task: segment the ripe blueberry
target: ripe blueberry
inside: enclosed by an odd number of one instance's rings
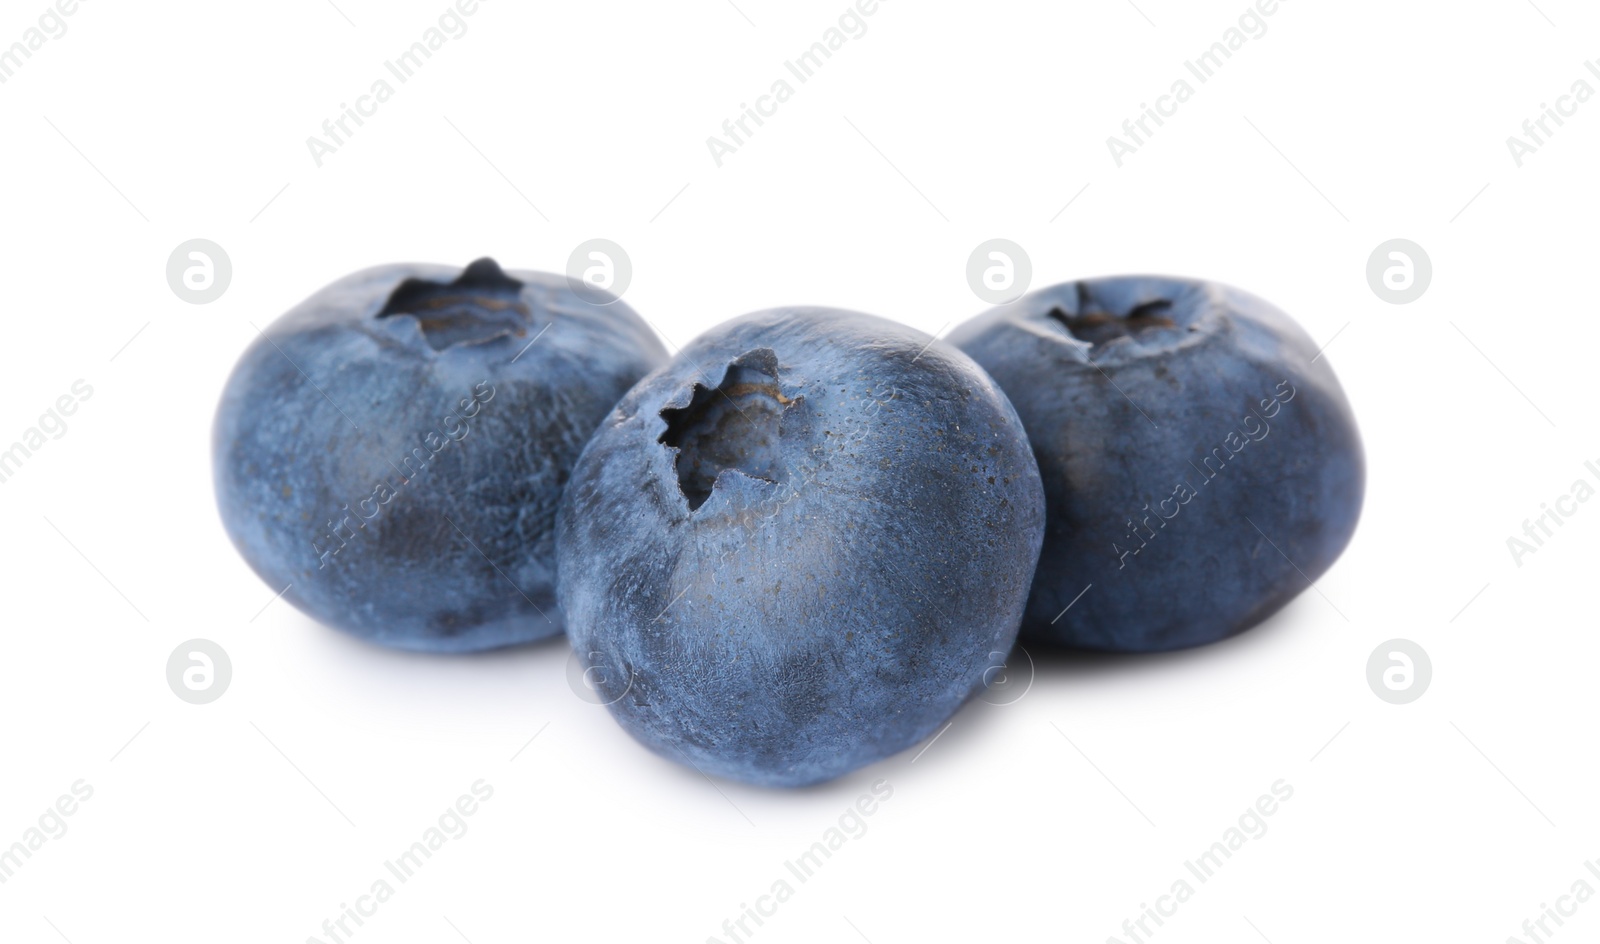
[[[993,656],[1011,649],[1042,537],[1044,507],[1037,469],[1015,413],[987,375],[962,353],[912,329],[870,316],[824,309],[777,309],[740,317],[707,332],[629,392],[596,432],[574,470],[559,518],[560,594],[574,645],[623,728],[650,748],[708,773],[761,785],[792,786],[827,780],[905,749],[931,734],[980,686]]]
[[[983,366],[1009,395],[1026,428],[1041,470],[1048,509],[1047,535],[1023,625],[1023,635],[1075,647],[1116,651],[1167,650],[1209,643],[1251,627],[1284,606],[1331,566],[1354,533],[1364,493],[1364,453],[1349,404],[1325,356],[1292,319],[1257,297],[1217,284],[1171,278],[1123,277],[1063,284],[1035,292],[959,326],[949,339]]]
[[[562,276],[506,271],[484,258],[461,270],[435,265],[389,265],[355,273],[327,286],[270,326],[240,359],[224,390],[213,429],[214,478],[222,522],[243,557],[272,588],[312,617],[364,638],[404,649],[469,652],[560,634],[564,624],[555,600],[554,517],[564,483],[586,439],[625,390],[667,356],[643,321],[619,301],[594,305],[574,292]]]

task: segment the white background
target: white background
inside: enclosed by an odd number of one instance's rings
[[[1588,103],[1518,169],[1505,141],[1600,59],[1600,14],[1579,0],[1288,3],[1120,169],[1105,144],[1246,10],[1244,0],[957,4],[890,1],[720,169],[704,143],[845,11],[844,0],[517,4],[492,0],[319,169],[304,143],[435,21],[445,2],[85,3],[0,89],[4,343],[0,345],[0,444],[10,444],[80,377],[95,393],[0,489],[4,621],[0,636],[0,845],[10,845],[78,779],[95,793],[0,889],[0,941],[329,941],[321,930],[480,777],[496,791],[454,839],[347,941],[705,941],[785,877],[795,894],[744,941],[1105,940],[1183,877],[1196,892],[1148,941],[1504,941],[1582,878],[1600,850],[1593,778],[1597,503],[1587,504],[1519,567],[1505,542],[1600,462],[1594,411],[1597,102]],[[1004,236],[1028,249],[1036,287],[1087,275],[1151,271],[1222,279],[1274,300],[1327,349],[1360,418],[1371,474],[1361,529],[1335,569],[1265,626],[1207,649],[1149,658],[1038,658],[1028,695],[1007,707],[973,702],[929,745],[815,790],[770,792],[705,778],[649,754],[568,687],[564,643],[458,659],[384,652],[319,626],[279,601],[230,548],[211,500],[208,432],[221,384],[256,330],[328,281],[363,265],[408,260],[562,270],[573,247],[592,236],[616,240],[634,260],[627,300],[678,345],[728,316],[791,302],[855,307],[937,332],[985,307],[965,284],[966,257],[981,240]],[[1375,646],[1402,636],[1432,655],[1433,684],[1414,704],[1393,707],[1368,689],[1364,667]],[[214,304],[188,305],[165,282],[168,253],[196,236],[216,241],[232,256],[233,284]],[[1416,240],[1434,260],[1434,283],[1418,302],[1391,306],[1367,286],[1371,251],[1395,236]],[[210,706],[180,702],[164,678],[173,647],[202,636],[232,655],[233,686]],[[1207,884],[1183,870],[1279,778],[1294,795]],[[804,885],[783,869],[879,778],[895,792]],[[21,39],[45,1],[4,3],[0,45]],[[1600,935],[1600,904],[1587,903],[1554,939]]]

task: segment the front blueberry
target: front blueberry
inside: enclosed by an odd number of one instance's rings
[[[667,356],[643,321],[619,301],[595,305],[572,291],[564,277],[521,271],[507,273],[485,258],[462,270],[432,265],[390,265],[355,273],[324,288],[276,322],[245,352],[225,387],[213,430],[214,476],[222,522],[244,558],[275,591],[320,621],[385,645],[424,651],[473,651],[559,635],[564,621],[555,600],[554,517],[567,476],[589,434],[628,388]]]
[[[706,333],[628,393],[596,432],[574,470],[559,517],[560,594],[575,647],[622,726],[655,751],[709,773],[762,785],[801,785],[827,780],[900,751],[933,733],[982,683],[993,653],[1011,650],[1042,537],[1044,510],[1038,471],[1015,413],[991,380],[962,353],[911,329],[870,316],[824,309],[778,309],[737,318]]]
[[[1043,478],[1048,510],[1047,532],[1022,635],[1082,648],[1116,651],[1166,650],[1205,644],[1249,628],[1279,609],[1329,568],[1353,536],[1364,493],[1364,456],[1352,411],[1327,359],[1292,319],[1257,297],[1217,284],[1168,278],[1124,277],[1069,283],[1038,291],[958,326],[950,340],[980,363],[1009,395],[1029,435]]]

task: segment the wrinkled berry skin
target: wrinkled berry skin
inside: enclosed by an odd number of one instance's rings
[[[713,328],[630,391],[597,431],[574,470],[560,514],[558,552],[570,636],[598,693],[627,731],[660,754],[716,775],[759,785],[796,786],[828,780],[903,750],[931,734],[984,682],[985,669],[1002,661],[1013,643],[1043,532],[1043,497],[1036,467],[1015,413],[991,381],[967,356],[912,329],[870,316],[826,309],[788,308],[754,313]]]
[[[436,265],[391,264],[354,273],[321,290],[271,325],[245,352],[225,386],[213,432],[214,479],[221,520],[239,552],[274,591],[317,620],[383,645],[419,651],[464,652],[517,644],[560,634],[564,624],[555,600],[554,517],[565,481],[586,439],[624,392],[667,357],[646,324],[621,302],[589,304],[562,277],[532,272],[505,272],[485,258],[464,270]]]
[[[1361,509],[1365,477],[1362,445],[1349,404],[1326,358],[1297,324],[1263,300],[1223,285],[1170,278],[1123,277],[1064,284],[1038,291],[960,325],[949,338],[987,370],[1010,397],[1026,428],[1042,473],[1048,508],[1047,534],[1022,629],[1022,637],[1093,650],[1144,652],[1198,646],[1243,631],[1279,610],[1331,566],[1353,535]]]

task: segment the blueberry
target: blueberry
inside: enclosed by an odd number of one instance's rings
[[[717,775],[760,785],[795,786],[827,780],[900,751],[933,733],[983,682],[983,675],[1013,644],[1042,535],[1044,507],[1037,469],[1015,413],[990,379],[963,354],[916,331],[875,317],[826,309],[790,308],[750,314],[710,330],[628,393],[588,444],[573,473],[559,518],[560,593],[573,643],[623,728],[660,754]]]
[[[1350,407],[1326,357],[1292,319],[1257,297],[1217,284],[1172,278],[1123,277],[1069,283],[1041,290],[959,326],[950,339],[986,369],[1009,395],[1029,435],[1043,478],[1048,510],[1046,539],[1023,625],[1023,636],[1088,649],[1137,652],[1202,645],[1248,629],[1281,608],[1331,566],[1354,532],[1364,493],[1364,454]]]
[[[554,519],[562,488],[586,439],[629,386],[667,358],[643,320],[617,300],[603,306],[583,301],[560,276],[504,270],[487,258],[462,270],[432,265],[389,265],[355,273],[327,286],[271,325],[241,358],[225,387],[213,430],[214,478],[223,525],[246,560],[275,592],[321,621],[378,643],[418,651],[472,651],[559,635],[564,623],[555,601]]]

